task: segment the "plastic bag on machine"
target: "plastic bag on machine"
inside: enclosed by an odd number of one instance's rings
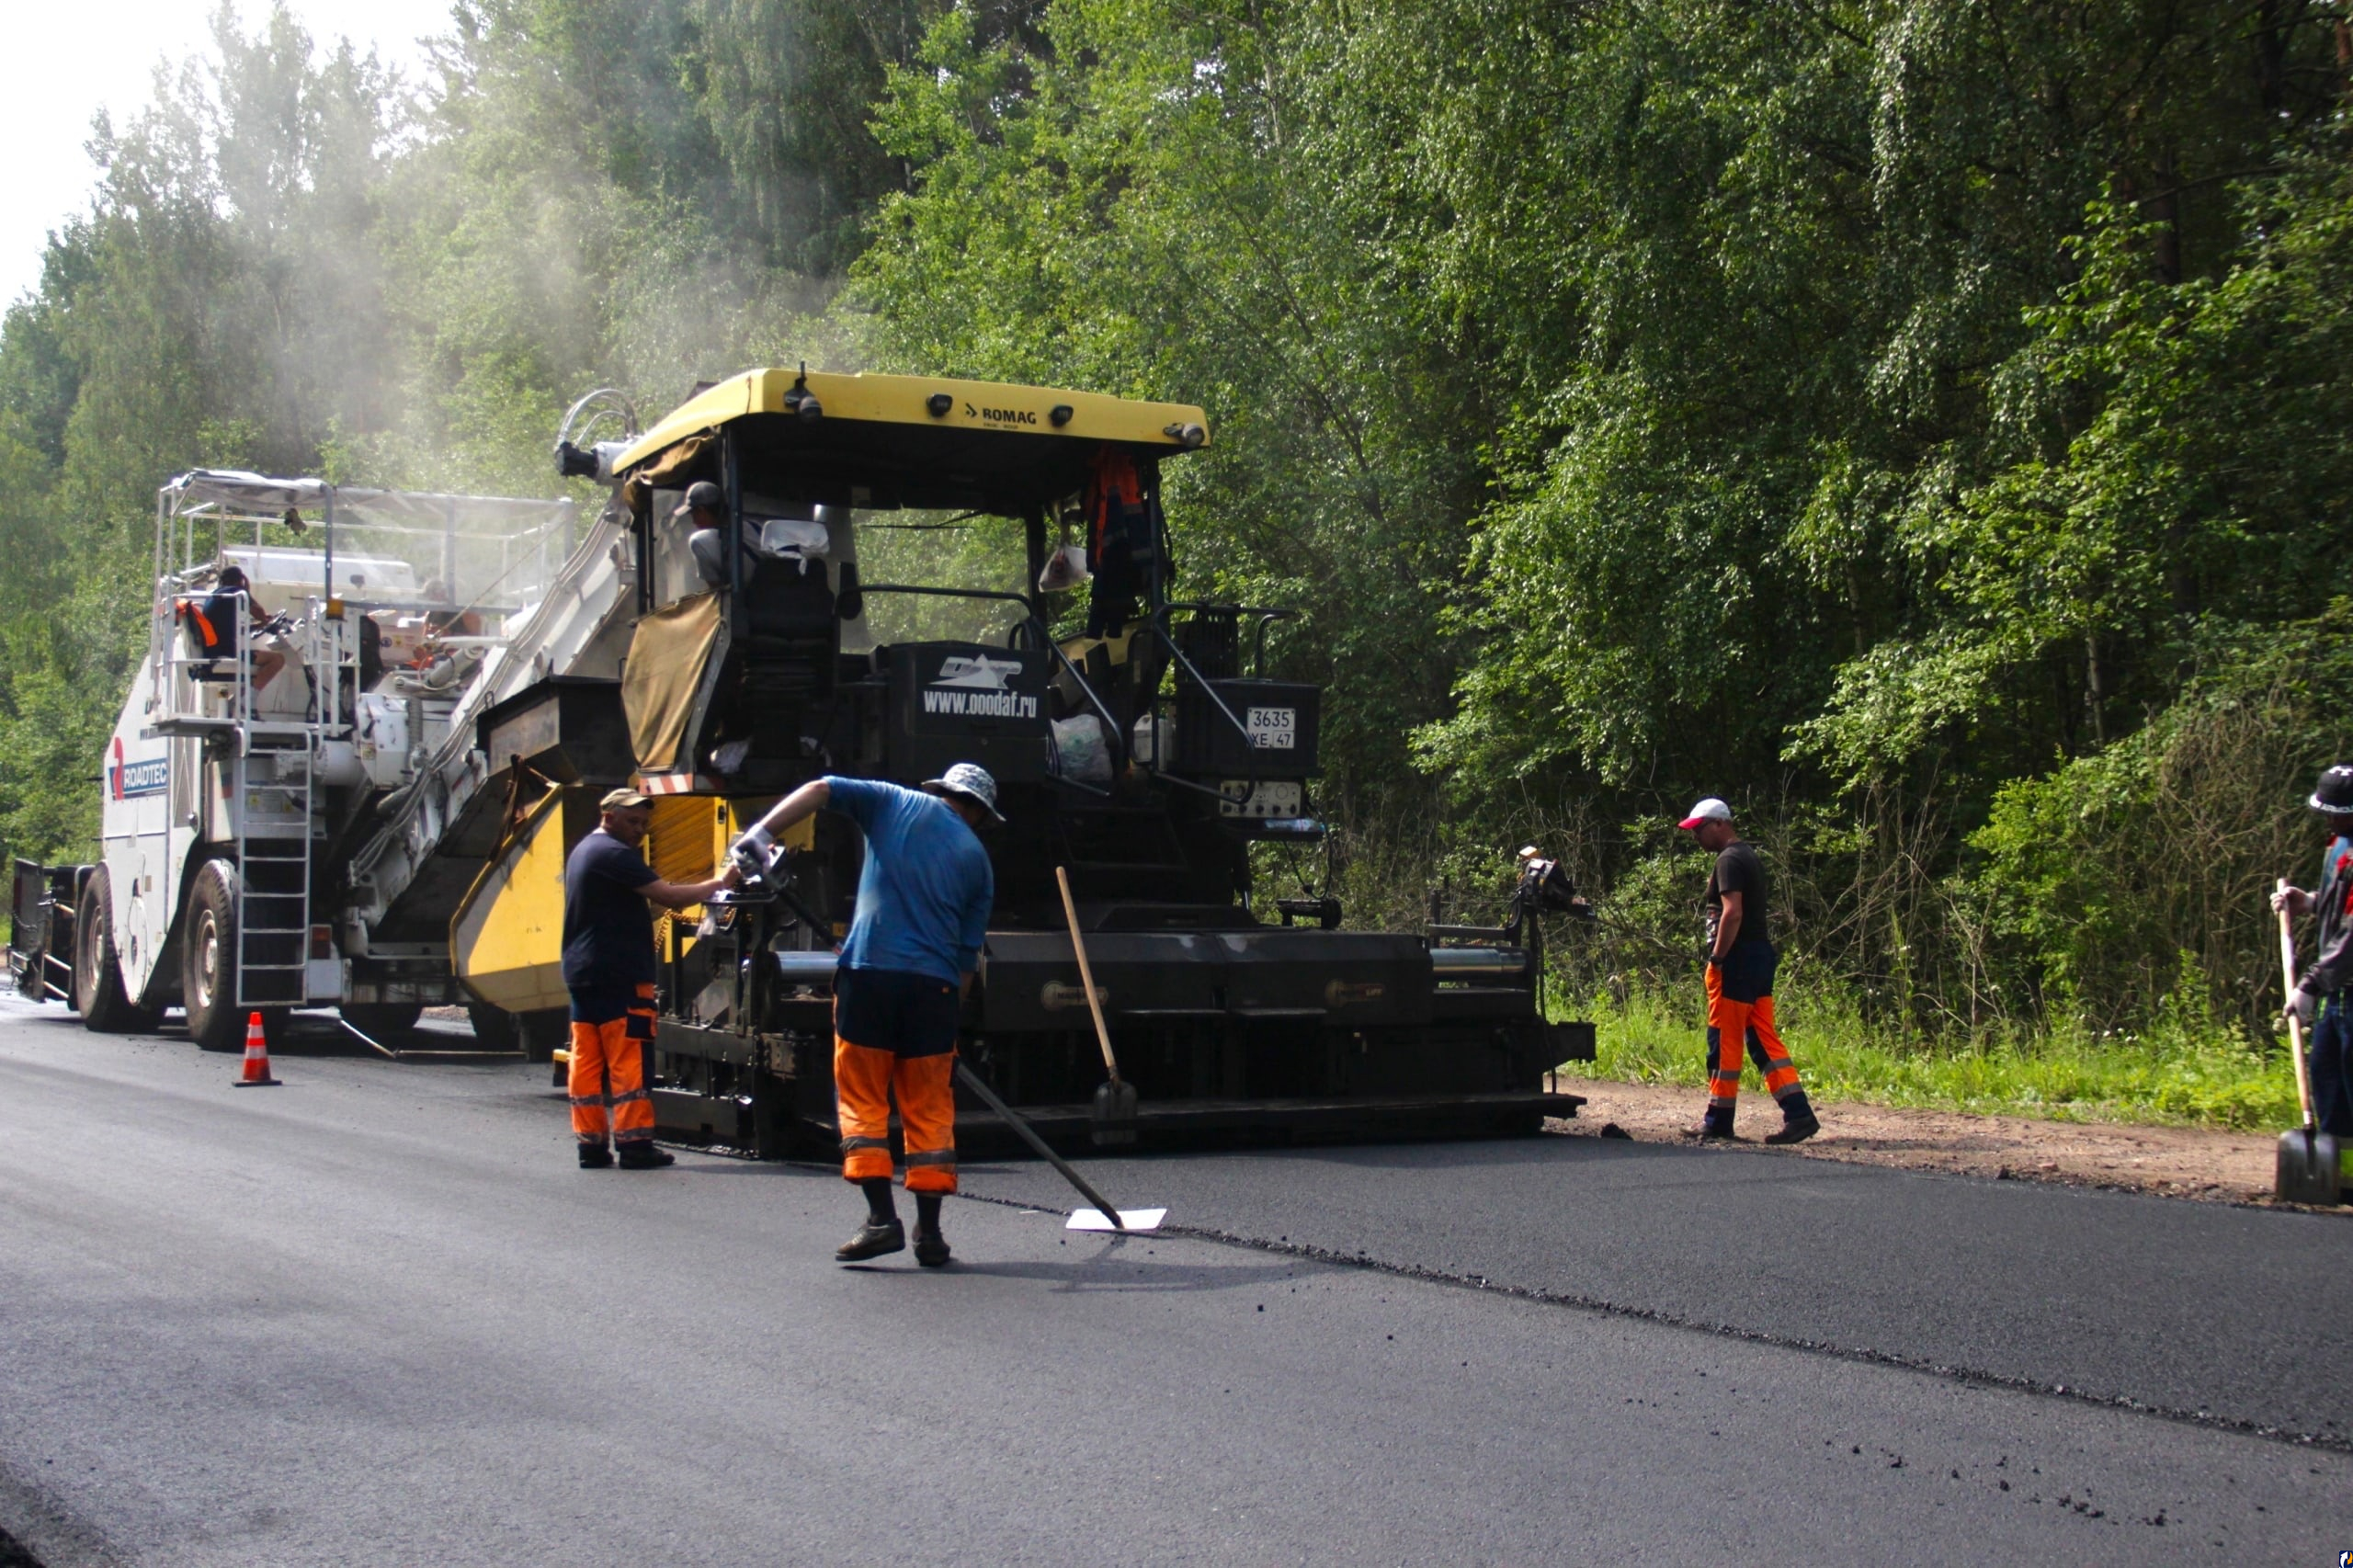
[[[1099,720],[1094,714],[1086,713],[1054,722],[1051,726],[1060,775],[1073,780],[1104,787],[1112,779],[1112,762],[1106,735]]]

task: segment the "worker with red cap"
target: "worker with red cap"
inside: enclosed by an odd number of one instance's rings
[[[1744,1047],[1756,1061],[1783,1114],[1783,1127],[1764,1138],[1770,1144],[1799,1143],[1821,1130],[1775,1022],[1772,993],[1778,956],[1768,936],[1768,881],[1761,859],[1733,825],[1732,810],[1722,800],[1711,797],[1699,801],[1679,824],[1715,858],[1705,893],[1707,1031],[1711,1090],[1707,1109],[1696,1134],[1702,1139],[1733,1138]]]

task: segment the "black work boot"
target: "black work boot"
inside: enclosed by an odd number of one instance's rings
[[[1704,1114],[1701,1121],[1688,1135],[1703,1141],[1732,1140],[1735,1138],[1733,1114],[1730,1112],[1721,1112],[1711,1108]]]
[[[941,1233],[939,1220],[941,1195],[935,1193],[918,1193],[917,1197],[918,1217],[914,1244],[915,1256],[919,1265],[927,1267],[943,1267],[949,1262],[950,1250]]]
[[[675,1156],[660,1149],[651,1140],[633,1140],[619,1145],[619,1167],[625,1170],[642,1170],[662,1168],[675,1164]]]
[[[602,1143],[592,1144],[584,1142],[578,1145],[578,1163],[581,1169],[601,1169],[609,1167],[615,1163],[611,1152]]]
[[[870,1218],[850,1239],[836,1250],[835,1260],[846,1263],[860,1261],[905,1250],[906,1244],[904,1227],[894,1219],[885,1223]]]
[[[1820,1131],[1821,1125],[1802,1090],[1790,1094],[1781,1104],[1785,1123],[1779,1131],[1767,1135],[1762,1142],[1774,1145],[1794,1144],[1809,1139]]]

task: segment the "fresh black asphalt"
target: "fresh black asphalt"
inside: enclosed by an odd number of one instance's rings
[[[577,1172],[544,1068],[390,1063],[358,1054],[283,1053],[278,1090],[231,1090],[234,1063],[173,1039],[93,1038],[57,1014],[0,1007],[0,1524],[47,1563],[1106,1563],[2081,1561],[2316,1562],[2353,1542],[2353,1455],[2342,1450],[1447,1282],[1461,1275],[1795,1340],[1976,1367],[2018,1320],[2016,1375],[2037,1382],[2102,1338],[2152,1347],[2111,1362],[2138,1398],[2168,1356],[2205,1357],[2211,1369],[2173,1388],[2276,1414],[2273,1335],[2318,1335],[2327,1318],[2275,1312],[2268,1283],[2302,1256],[2308,1293],[2342,1298],[2336,1221],[2048,1191],[2053,1220],[1995,1184],[1848,1173],[1754,1154],[1609,1150],[1542,1142],[1096,1163],[1116,1199],[1170,1202],[1180,1224],[1380,1258],[1382,1269],[1182,1233],[1122,1241],[1074,1235],[1020,1200],[1068,1205],[1028,1165],[983,1165],[949,1214],[956,1267],[839,1269],[828,1257],[858,1206],[831,1172],[690,1153],[665,1173]],[[2176,1277],[2151,1275],[2135,1299],[2101,1287],[2131,1250],[2112,1240],[2087,1263],[2065,1249],[2102,1229],[2234,1251],[2179,1288],[2239,1274],[2219,1316],[2152,1301]],[[1870,1305],[1846,1302],[1839,1284],[1878,1270]],[[1775,1253],[1793,1233],[1830,1265]],[[2036,1324],[2085,1316],[2081,1335]]]
[[[1510,1142],[1086,1161],[1091,1182],[1115,1205],[1165,1205],[1185,1227],[1714,1328],[2343,1442],[2353,1421],[2353,1219],[1834,1163],[1773,1152],[1554,1137]],[[1078,1202],[1047,1167],[993,1170],[966,1184],[974,1194],[1067,1207]]]

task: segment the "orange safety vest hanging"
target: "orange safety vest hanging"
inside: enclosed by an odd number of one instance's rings
[[[1107,444],[1097,451],[1083,504],[1088,528],[1087,562],[1091,573],[1103,571],[1105,544],[1116,523],[1126,549],[1134,553],[1142,543],[1148,549],[1149,530],[1145,529],[1140,539],[1137,527],[1147,516],[1143,484],[1133,457],[1123,449]]]

